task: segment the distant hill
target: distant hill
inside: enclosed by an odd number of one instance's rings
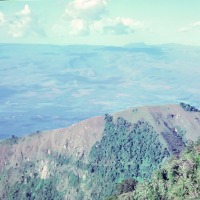
[[[179,158],[181,153],[191,141],[197,141],[200,136],[200,111],[189,105],[181,103],[180,105],[149,106],[136,108],[132,108],[128,110],[112,114],[108,114],[82,121],[67,128],[58,129],[34,134],[20,138],[13,135],[10,139],[4,140],[0,142],[0,199],[68,199],[72,200],[85,199],[104,199],[113,195],[116,190],[116,185],[131,178],[139,182],[146,180],[150,180],[152,174],[161,167],[163,163],[173,156]]]

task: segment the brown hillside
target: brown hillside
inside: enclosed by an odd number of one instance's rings
[[[0,170],[5,166],[12,165],[16,165],[21,158],[28,160],[28,161],[43,158],[46,154],[50,154],[53,152],[64,155],[70,155],[74,156],[78,158],[83,155],[87,155],[92,147],[96,142],[101,140],[103,132],[104,126],[104,117],[95,117],[80,122],[67,128],[58,129],[34,134],[21,138],[13,143],[6,140],[0,143]],[[200,112],[189,112],[184,110],[181,106],[177,105],[167,105],[163,106],[149,106],[130,109],[113,114],[113,115],[115,121],[118,117],[122,117],[130,122],[135,123],[139,121],[148,121],[154,128],[156,132],[160,134],[163,132],[173,132],[175,133],[181,130],[184,132],[186,139],[195,141],[200,135]],[[161,135],[160,139],[166,143],[166,142],[162,135]]]

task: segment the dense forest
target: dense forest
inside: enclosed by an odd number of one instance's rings
[[[194,200],[200,199],[200,139],[195,143],[190,143],[190,144],[185,152],[183,152],[180,158],[172,158],[162,166],[162,168],[154,172],[150,180],[145,180],[141,182],[137,182],[136,180],[132,179],[126,180],[119,184],[116,188],[116,193],[119,194],[112,197],[106,199],[109,200],[129,200],[127,199],[136,200],[147,200],[145,199],[152,200],[179,200],[196,199]]]
[[[105,117],[105,124],[104,135],[101,141],[94,146],[93,147],[90,154],[90,164],[89,168],[92,177],[91,180],[94,186],[96,187],[92,187],[91,199],[100,199],[107,196],[111,195],[115,189],[115,185],[129,178],[134,178],[139,181],[145,179],[149,179],[153,171],[157,169],[161,164],[164,158],[169,157],[169,153],[167,149],[159,142],[158,135],[153,129],[153,128],[148,122],[140,121],[136,124],[132,124],[120,117],[118,118],[115,124],[113,120],[113,117],[107,114]]]

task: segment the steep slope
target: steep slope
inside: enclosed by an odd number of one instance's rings
[[[6,140],[0,142],[0,170],[1,174],[0,181],[0,199],[103,199],[113,194],[116,184],[128,178],[134,178],[140,181],[144,179],[149,179],[154,170],[158,169],[167,158],[171,155],[179,156],[180,152],[184,150],[187,144],[187,140],[196,141],[200,134],[200,112],[197,110],[188,110],[182,105],[168,105],[164,106],[144,107],[131,109],[111,115],[106,114],[105,117],[97,117],[83,121],[68,128],[43,132],[20,138],[14,136],[10,139]]]

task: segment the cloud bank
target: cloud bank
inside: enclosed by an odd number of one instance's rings
[[[0,12],[0,25],[6,34],[7,34],[15,38],[21,38],[30,36],[37,35],[41,36],[44,35],[44,31],[43,30],[34,16],[33,16],[30,8],[29,5],[25,4],[22,10],[16,12],[9,16],[6,16],[6,18],[2,12]]]
[[[22,10],[16,11],[11,14],[5,16],[3,12],[0,12],[0,24],[1,30],[0,32],[1,36],[5,35],[14,38],[27,38],[36,37],[57,38],[65,38],[69,36],[86,36],[94,34],[105,35],[121,35],[132,34],[139,29],[143,27],[143,23],[137,20],[130,18],[122,16],[117,16],[113,17],[109,12],[108,7],[108,0],[70,0],[65,6],[61,12],[59,17],[59,12],[55,18],[50,17],[50,19],[43,19],[42,25],[40,21],[34,13],[29,5],[25,4]],[[44,24],[46,21],[48,25]]]
[[[12,18],[9,19],[9,29],[8,34],[9,34],[14,37],[22,37],[29,33],[29,32],[31,28],[32,19],[31,16],[31,11],[28,5],[25,5],[23,9],[15,14]]]
[[[141,27],[142,23],[133,19],[129,18],[119,17],[114,17],[116,18],[109,17],[109,13],[107,9],[107,1],[105,0],[75,0],[67,4],[64,15],[66,21],[69,21],[71,29],[69,33],[72,35],[89,35],[90,33],[105,34],[115,34],[117,35],[134,33],[135,29],[139,28],[137,27]]]
[[[200,28],[200,21],[195,21],[197,22],[194,22],[185,26],[180,28],[179,31],[180,32],[184,33],[185,31],[185,33],[188,32],[192,31],[197,30]]]

